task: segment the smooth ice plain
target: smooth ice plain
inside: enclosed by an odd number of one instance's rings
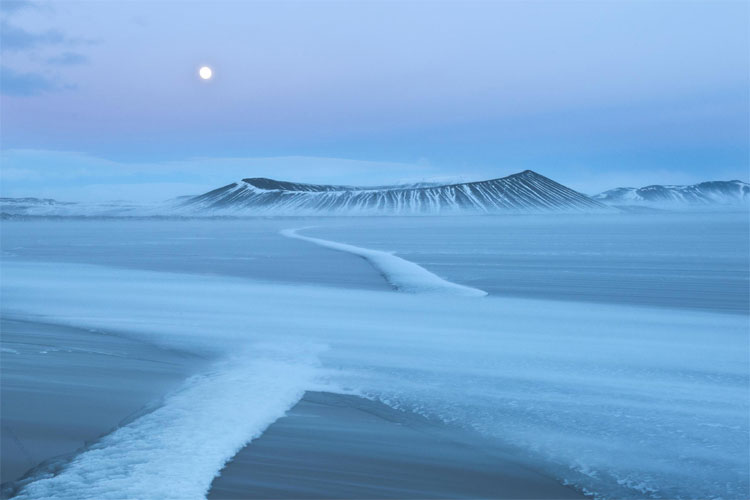
[[[19,498],[203,498],[225,462],[293,406],[307,390],[361,395],[448,425],[470,429],[509,449],[548,474],[598,498],[740,498],[748,495],[748,215],[742,213],[568,216],[269,219],[40,219],[3,222],[2,315],[8,318],[92,329],[193,353],[209,363],[196,363],[195,373],[157,407],[103,437],[70,460],[56,475],[40,473],[25,482]],[[430,293],[401,293],[386,280],[393,268],[361,266],[362,254],[285,236],[281,231],[306,227],[295,234],[392,255],[418,265],[436,279],[489,294],[436,293],[433,280]],[[3,356],[28,356],[31,378],[35,359],[16,346],[3,344]],[[407,273],[417,291],[421,273]],[[188,453],[198,443],[205,454]]]

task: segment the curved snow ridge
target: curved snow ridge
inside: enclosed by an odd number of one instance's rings
[[[403,292],[419,294],[432,293],[476,297],[485,296],[489,293],[479,289],[458,284],[448,281],[438,276],[416,264],[387,252],[365,248],[323,239],[300,235],[297,231],[307,228],[286,229],[279,232],[284,236],[310,242],[320,246],[356,255],[365,259],[384,275],[385,279],[396,289]]]
[[[236,356],[217,365],[211,373],[190,377],[180,390],[168,397],[162,406],[107,435],[77,456],[58,473],[49,473],[30,478],[15,499],[106,499],[115,498],[188,500],[205,498],[213,479],[228,461],[249,442],[258,437],[274,422],[301,399],[306,390],[314,389],[318,371],[316,348],[310,349],[284,344],[273,347],[257,346],[245,356]]]

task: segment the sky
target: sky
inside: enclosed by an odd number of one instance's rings
[[[0,1],[0,153],[2,162],[0,195],[35,196],[71,201],[123,199],[151,201],[198,193],[247,177],[366,185],[430,180],[483,180],[531,169],[589,195],[616,187],[749,178],[750,8],[748,2],[668,1],[325,2],[151,1]],[[212,67],[215,76],[206,82],[197,75],[202,64]]]

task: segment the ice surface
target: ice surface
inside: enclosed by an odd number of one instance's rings
[[[124,332],[163,344],[228,358],[215,372],[194,380],[168,400],[162,410],[146,416],[106,437],[57,476],[27,485],[27,498],[39,498],[53,492],[75,492],[78,497],[103,498],[106,491],[131,492],[131,498],[166,498],[175,487],[184,498],[200,497],[225,460],[289,407],[305,390],[322,388],[370,396],[392,406],[476,430],[531,457],[554,476],[607,498],[739,498],[748,496],[748,324],[746,315],[489,296],[482,300],[464,297],[266,284],[227,277],[163,273],[72,264],[6,261],[3,268],[2,313],[59,323]]]
[[[310,242],[323,247],[352,254],[364,258],[380,271],[388,282],[400,291],[411,293],[432,293],[479,297],[487,295],[485,291],[465,286],[445,280],[414,263],[410,262],[390,253],[302,235],[298,233],[299,229],[285,229],[280,232],[285,236]]]
[[[750,222],[748,214],[635,214],[614,216],[418,217],[187,219],[61,219],[5,220],[2,225],[2,259],[87,263],[161,271],[232,276],[266,281],[387,290],[391,288],[377,271],[361,259],[279,235],[280,229],[314,225],[305,235],[387,252],[396,250],[398,256],[452,282],[504,296],[695,309],[749,314],[750,308]]]
[[[279,230],[295,222],[264,219],[233,220],[229,219],[131,219],[121,218],[99,219],[66,218],[52,219],[38,218],[23,221],[5,220],[2,224],[2,258],[86,263],[174,272],[227,275],[266,281],[296,283],[313,283],[327,286],[390,289],[376,270],[353,259],[342,259],[337,253],[299,241],[290,240],[278,234]]]
[[[306,389],[314,385],[316,362],[315,347],[251,345],[243,356],[238,353],[216,365],[212,371],[189,379],[180,390],[168,397],[162,406],[107,435],[75,458],[58,475],[46,474],[27,483],[15,498],[96,499],[147,498],[184,500],[205,498],[213,478],[226,462],[248,442],[259,435],[298,401]]]
[[[118,424],[131,420],[134,416],[159,404],[165,394],[178,388],[186,378],[207,368],[211,361],[203,357],[172,349],[161,349],[149,343],[103,332],[34,322],[15,321],[3,316],[0,320],[0,346],[0,393],[2,400],[0,407],[0,477],[3,483],[0,497],[10,496],[16,487],[11,483],[39,464],[51,458],[56,462],[116,428]],[[18,354],[6,353],[6,347]]]
[[[316,227],[305,231],[306,235],[378,250],[398,250],[398,255],[448,280],[483,290],[492,295],[706,310],[750,314],[750,218],[747,213],[723,214],[670,214],[540,217],[536,216],[455,218],[389,219],[361,218],[354,224],[345,221],[315,222]]]

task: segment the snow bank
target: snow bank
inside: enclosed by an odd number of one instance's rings
[[[297,234],[300,229],[287,229],[281,231],[281,235],[314,243],[320,246],[356,255],[365,259],[381,272],[387,281],[398,290],[409,293],[431,293],[478,297],[486,296],[487,292],[474,288],[458,284],[445,280],[416,264],[386,252],[364,248],[342,243]]]

